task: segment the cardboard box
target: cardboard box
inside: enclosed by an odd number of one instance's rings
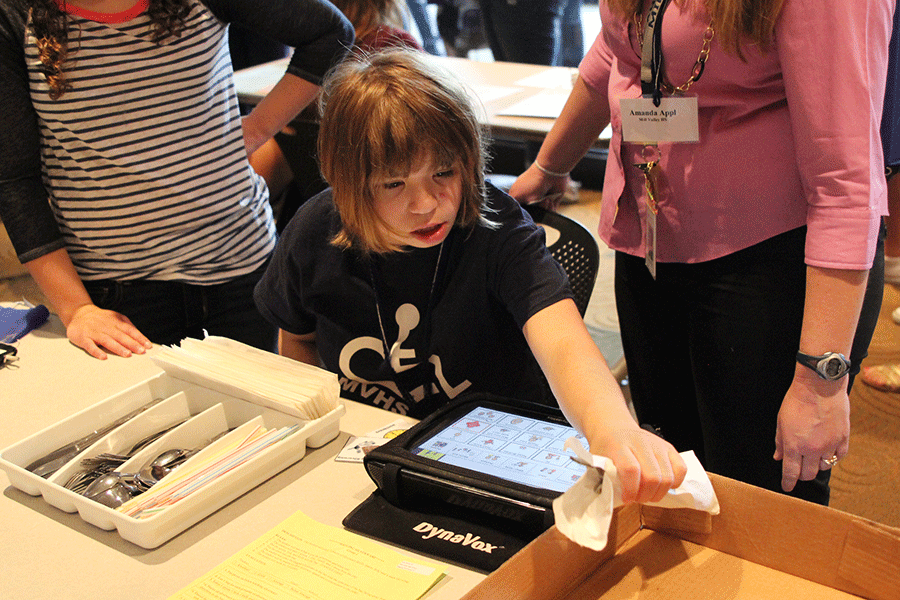
[[[466,595],[463,600],[578,600],[659,599],[663,600],[748,599],[826,600],[862,597],[873,600],[900,600],[900,530],[855,516],[710,474],[722,510],[718,516],[686,509],[669,510],[629,504],[616,510],[606,550],[599,552],[580,547],[552,527],[500,567]]]

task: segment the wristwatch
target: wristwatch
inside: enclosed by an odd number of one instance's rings
[[[813,370],[823,379],[830,381],[835,381],[845,376],[850,370],[851,363],[843,354],[835,352],[827,352],[820,356],[809,355],[802,352],[797,352],[797,362]]]

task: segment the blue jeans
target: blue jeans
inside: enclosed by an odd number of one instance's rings
[[[128,317],[138,329],[154,343],[162,345],[178,344],[186,337],[202,339],[205,331],[212,335],[226,337],[268,351],[277,351],[277,329],[265,320],[257,309],[253,300],[253,289],[265,270],[265,265],[252,273],[222,284],[206,286],[179,282],[146,280],[118,281],[112,280],[86,281],[85,285],[96,306],[118,312]]]
[[[581,13],[582,0],[565,0],[561,31],[561,49],[559,59],[556,64],[569,67],[578,67],[584,55],[584,34]]]
[[[443,41],[440,36],[437,30],[437,23],[427,12],[427,0],[407,0],[406,4],[420,34],[422,41],[423,49],[427,52],[434,55],[445,56],[446,52]]]
[[[806,231],[803,227],[718,259],[697,264],[658,263],[656,281],[650,276],[642,258],[617,252],[615,279],[616,300],[632,398],[640,423],[653,426],[680,451],[694,450],[707,470],[774,491],[781,491],[781,463],[773,460],[777,413],[793,378],[804,308],[806,272],[804,249]],[[878,318],[883,290],[883,247],[880,243],[871,273],[850,357],[853,366],[847,382],[849,389],[866,353]],[[816,480],[798,483],[791,495],[822,504],[829,503],[829,471],[822,471]]]
[[[565,0],[480,0],[483,20],[486,35],[495,60],[546,65],[560,65],[561,50],[562,22]]]

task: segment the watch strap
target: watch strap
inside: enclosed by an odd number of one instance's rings
[[[835,381],[846,375],[850,369],[851,363],[842,353],[834,352],[827,352],[822,355],[811,355],[798,351],[796,357],[797,362],[813,370],[823,379]],[[836,359],[841,363],[839,371],[833,374],[826,371],[824,362],[833,360]]]

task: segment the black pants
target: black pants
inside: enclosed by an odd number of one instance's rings
[[[632,397],[640,423],[652,425],[680,451],[693,449],[708,471],[781,492],[781,463],[772,459],[778,410],[793,378],[796,353],[799,347],[805,295],[806,267],[804,263],[805,228],[800,228],[720,259],[694,264],[671,263],[657,264],[657,280],[652,279],[641,258],[617,252],[615,282],[616,300]],[[848,387],[858,372],[877,323],[883,291],[883,240],[881,236],[850,358],[852,366]],[[829,471],[822,471],[816,480],[798,483],[791,495],[826,505],[829,499]]]
[[[127,316],[140,331],[154,343],[164,345],[178,344],[186,337],[202,339],[205,331],[211,335],[227,337],[261,349],[273,352],[277,350],[277,328],[266,321],[256,307],[252,291],[266,269],[264,265],[253,272],[221,284],[205,286],[179,282],[143,280],[125,281],[106,280],[85,282],[85,286],[95,304],[101,308],[115,311]]]
[[[565,0],[480,0],[485,32],[495,60],[545,65],[559,65],[562,48],[562,38],[561,31]]]

